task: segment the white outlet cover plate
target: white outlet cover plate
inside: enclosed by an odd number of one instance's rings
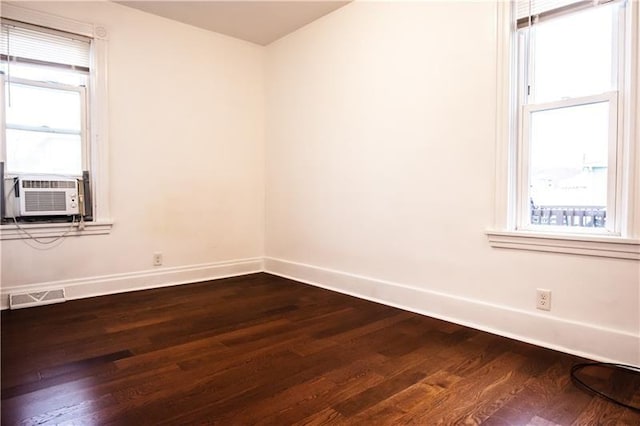
[[[551,311],[551,291],[546,289],[536,289],[536,308],[540,310]]]

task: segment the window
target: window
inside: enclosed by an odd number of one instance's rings
[[[109,233],[111,226],[109,212],[106,119],[106,29],[11,5],[6,5],[1,9],[2,17],[0,32],[0,99],[2,123],[0,150],[4,180],[10,183],[4,186],[3,203],[15,210],[10,195],[17,178],[38,175],[56,179],[78,179],[81,199],[85,201],[84,219],[93,221],[74,230],[72,235]],[[1,239],[29,238],[57,236],[69,226],[55,222],[51,218],[35,217],[20,225],[11,219],[2,225]],[[56,184],[44,178],[43,184]]]
[[[86,155],[90,149],[87,133],[87,108],[86,89],[88,85],[90,40],[79,36],[35,27],[15,22],[4,20],[1,27],[0,39],[1,65],[4,76],[5,132],[4,144],[6,164],[5,169],[8,176],[23,174],[47,174],[81,178],[83,171],[88,170],[90,165]]]
[[[518,71],[516,92],[518,96],[517,118],[519,131],[517,191],[516,228],[526,230],[543,230],[560,226],[564,232],[586,231],[616,233],[616,216],[618,121],[618,72],[622,56],[619,31],[622,15],[619,2],[612,2],[601,6],[558,11],[553,9],[545,11],[545,18],[532,25],[532,18],[528,13],[528,3],[520,2],[517,36]]]
[[[638,4],[630,1],[521,0],[499,7],[499,19],[508,30],[501,32],[503,38],[499,53],[499,82],[496,223],[488,233],[493,246],[623,257],[639,258],[637,237],[638,215],[633,206],[638,186],[633,174],[637,156],[638,68]],[[579,241],[579,250],[574,250],[576,244],[567,241]],[[611,254],[621,249],[623,255]],[[590,240],[601,246],[589,245]]]

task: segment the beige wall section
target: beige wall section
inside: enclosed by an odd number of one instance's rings
[[[639,263],[634,261],[489,248],[484,230],[492,224],[496,105],[496,5],[491,2],[355,2],[327,16],[267,47],[266,259],[267,270],[535,342],[579,353],[640,364]],[[535,290],[539,287],[552,290],[552,312],[535,310]]]
[[[161,276],[163,271],[225,261],[261,257],[263,253],[264,205],[263,155],[264,127],[263,49],[259,46],[172,21],[109,2],[32,3],[22,1],[19,6],[73,19],[103,25],[108,31],[108,68],[111,212],[115,222],[111,235],[89,236],[68,238],[60,247],[46,251],[34,250],[21,241],[2,241],[2,288],[16,290],[19,286],[72,280],[96,282],[95,277],[107,276],[106,283],[91,287],[90,292],[119,291],[136,286],[122,282],[115,285],[108,279],[116,274],[144,273],[157,274],[155,278],[135,285],[159,285],[172,280],[191,279],[192,275]],[[152,267],[152,254],[157,251],[164,253],[164,267]]]

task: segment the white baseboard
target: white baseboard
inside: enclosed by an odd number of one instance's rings
[[[266,257],[264,261],[265,272],[305,283],[447,321],[548,348],[603,362],[615,362],[640,366],[640,336],[628,332],[600,327],[596,325],[572,321],[548,315],[525,311],[446,294],[323,268],[279,259]]]
[[[168,268],[159,268],[141,271],[77,279],[46,282],[23,286],[3,287],[0,291],[0,309],[7,309],[9,294],[17,292],[35,292],[58,288],[65,288],[66,299],[70,300],[133,291],[149,289],[244,275],[263,271],[263,258],[250,258],[245,259]]]
[[[8,309],[8,294],[16,292],[34,292],[63,287],[68,300],[104,295],[163,287],[264,272],[432,317],[444,320],[544,347],[599,361],[623,363],[640,366],[640,336],[632,333],[564,319],[547,314],[525,311],[395,283],[280,259],[266,257],[245,259],[169,268],[159,268],[150,270],[77,279],[47,282],[21,286],[3,287],[0,291],[0,309]]]

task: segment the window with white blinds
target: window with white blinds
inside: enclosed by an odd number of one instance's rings
[[[81,71],[89,71],[91,39],[77,35],[3,19],[0,32],[0,53],[2,60],[15,62],[39,64],[68,68]]]
[[[106,77],[108,32],[104,27],[22,7],[12,2],[3,2],[0,12],[0,174],[6,184],[0,186],[0,239],[36,239],[24,229],[37,228],[38,236],[59,237],[59,217],[33,216],[26,220],[15,215],[16,195],[1,191],[21,177],[34,175],[49,176],[54,180],[64,177],[79,179],[79,191],[84,195],[79,217],[86,223],[81,229],[74,230],[74,235],[91,235],[109,233],[111,228],[108,165],[108,118]]]
[[[492,247],[640,260],[639,181],[640,150],[636,149],[640,126],[640,71],[639,65],[640,45],[640,2],[636,0],[512,0],[497,2],[498,50],[496,177],[494,224],[487,234]]]
[[[87,91],[90,81],[91,39],[57,30],[10,20],[2,19],[0,31],[0,69],[3,88],[2,101],[4,105],[4,130],[2,145],[5,174],[13,176],[36,173],[69,176],[80,176],[90,169],[90,139],[88,134],[90,111]]]
[[[619,204],[620,192],[618,181],[619,171],[618,128],[620,86],[618,77],[623,50],[619,29],[623,26],[621,2],[595,2],[530,0],[528,10],[546,19],[531,19],[534,26],[530,28],[526,25],[517,30],[519,72],[517,85],[513,88],[517,94],[518,152],[519,162],[516,189],[516,230],[613,235],[620,234]],[[516,13],[525,14],[521,8]],[[522,7],[523,1],[516,5]]]
[[[541,21],[549,18],[608,3],[617,0],[515,0],[515,17],[518,29]]]

